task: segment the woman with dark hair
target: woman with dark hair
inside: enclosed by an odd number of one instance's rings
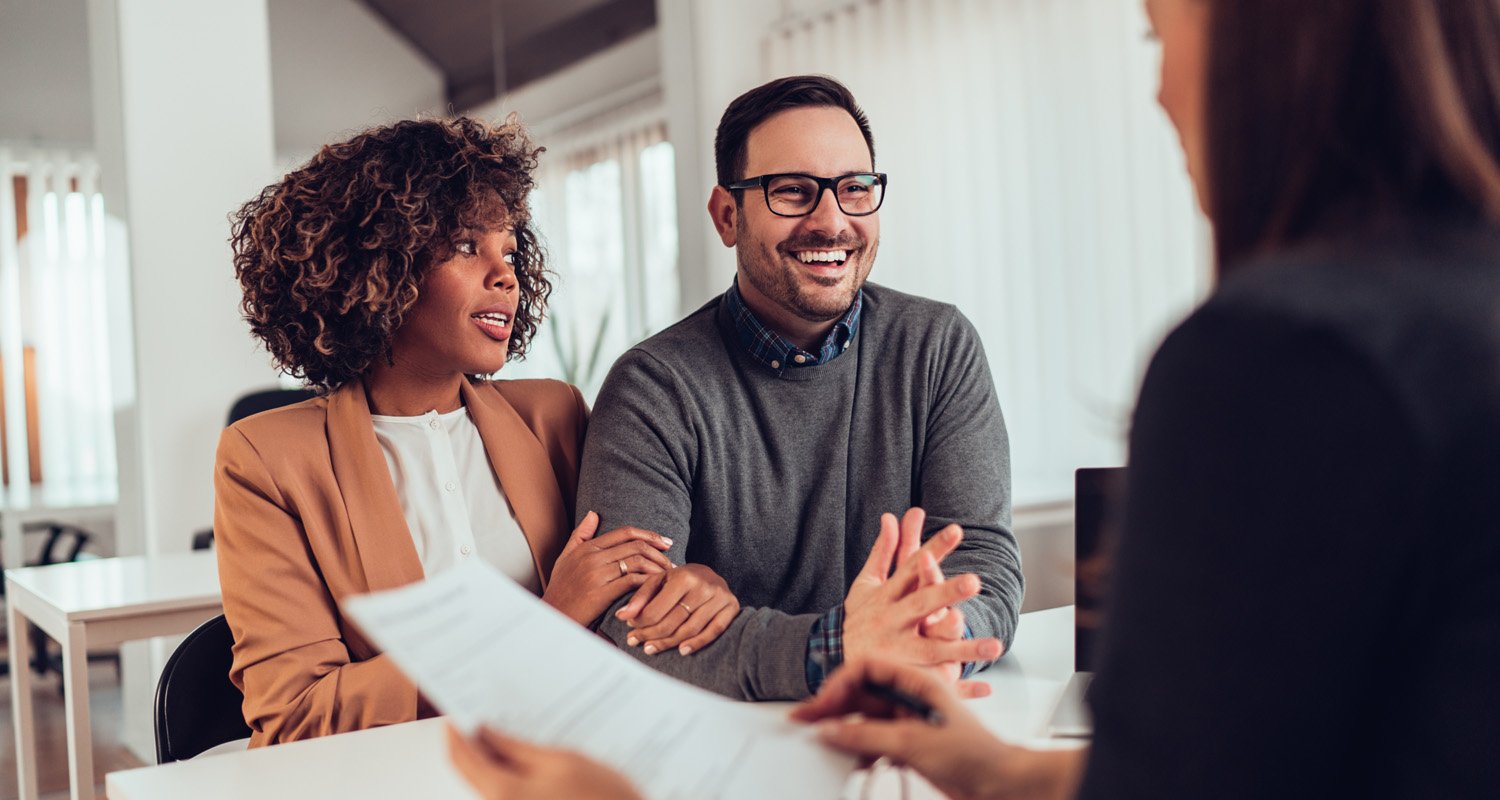
[[[907,667],[878,662],[847,664],[795,716],[822,723],[821,738],[835,748],[909,764],[954,798],[1244,798],[1500,797],[1500,679],[1500,231],[1500,1],[1477,0],[1146,0],[1162,49],[1160,101],[1180,135],[1197,194],[1215,229],[1219,285],[1211,298],[1165,340],[1145,376],[1131,434],[1127,497],[1091,703],[1096,725],[1092,746],[1079,752],[1034,751],[1000,742],[936,678]],[[495,738],[454,744],[465,773],[492,782],[537,774],[531,765],[560,759]],[[921,722],[867,691],[871,683],[891,686],[935,705],[944,723]]]
[[[1165,340],[1144,379],[1131,436],[1127,498],[1091,701],[1096,731],[1087,753],[1036,753],[996,742],[922,676],[880,664],[849,669],[799,716],[824,720],[867,705],[857,679],[890,682],[933,698],[952,717],[943,729],[910,722],[829,723],[825,741],[853,752],[891,755],[914,766],[955,797],[1079,796],[1088,797],[1500,797],[1500,726],[1492,716],[1500,701],[1500,390],[1500,3],[1490,0],[1146,0],[1162,49],[1160,101],[1180,135],[1197,194],[1214,227],[1220,283],[1212,297]]]
[[[318,398],[244,419],[223,432],[215,470],[215,529],[225,614],[236,639],[230,678],[245,694],[244,711],[255,746],[400,722],[431,714],[416,690],[339,612],[345,596],[400,586],[477,557],[494,566],[580,624],[589,625],[622,595],[673,566],[664,554],[671,541],[648,531],[625,528],[594,537],[599,519],[590,512],[569,536],[587,408],[576,388],[552,380],[496,381],[483,379],[526,353],[551,288],[526,204],[539,151],[514,120],[495,126],[464,119],[399,122],[330,146],[238,210],[231,239],[246,319],[281,368],[319,390]],[[726,587],[703,583],[696,602],[734,602]],[[700,648],[722,632],[710,627],[679,632]]]

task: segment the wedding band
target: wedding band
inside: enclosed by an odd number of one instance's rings
[[[679,602],[678,606],[679,605],[685,609],[689,614],[693,613],[693,609],[684,602]]]
[[[626,575],[628,571],[623,559],[616,562],[622,576]]]

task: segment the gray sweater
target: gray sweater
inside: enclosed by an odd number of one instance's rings
[[[1010,646],[1023,591],[1018,549],[1011,531],[1008,439],[983,349],[970,322],[952,306],[867,284],[858,332],[847,352],[821,365],[789,369],[779,376],[744,353],[720,297],[622,356],[608,375],[596,403],[585,444],[577,511],[601,514],[601,532],[632,524],[671,537],[673,562],[705,564],[723,576],[743,606],[738,618],[715,643],[685,658],[672,650],[647,657],[638,646],[627,651],[662,672],[730,697],[757,700],[806,698],[808,634],[818,617],[841,603],[877,537],[880,514],[919,505],[928,511],[927,535],[955,521],[964,528],[964,543],[942,563],[945,574],[977,573],[983,592],[962,606],[974,636],[996,636]],[[610,611],[599,630],[621,646],[631,630]]]

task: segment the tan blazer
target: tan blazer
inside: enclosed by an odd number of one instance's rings
[[[219,443],[215,473],[215,535],[225,614],[235,637],[230,678],[245,694],[243,712],[252,730],[251,747],[407,721],[430,715],[414,687],[344,619],[337,605],[346,596],[401,586],[425,577],[385,460],[376,439],[362,382],[354,381],[329,395],[249,417],[226,429]],[[556,381],[467,381],[461,393],[532,552],[543,587],[570,531],[587,409],[577,389]]]

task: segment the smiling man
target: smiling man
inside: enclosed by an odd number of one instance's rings
[[[825,76],[796,76],[767,83],[735,99],[722,116],[715,143],[718,178],[707,208],[723,244],[736,249],[738,273],[727,291],[685,319],[627,352],[615,365],[597,399],[583,458],[578,510],[598,510],[603,526],[635,525],[671,537],[674,568],[603,618],[600,631],[661,671],[729,696],[759,700],[805,698],[847,657],[872,654],[940,668],[952,676],[998,657],[1013,635],[1023,590],[1018,551],[1011,532],[1008,440],[985,357],[973,326],[954,307],[865,283],[876,258],[887,175],[875,172],[873,139],[866,116],[843,85]],[[942,582],[936,568],[926,569],[926,593],[913,590],[913,567],[886,582],[894,534],[877,546],[882,514],[914,506],[926,509],[903,522],[941,556],[954,536],[932,538],[949,524],[962,527],[962,541],[941,562],[942,574],[977,576]],[[708,626],[701,639],[668,635],[692,617]],[[915,564],[913,534],[899,547],[898,561]],[[739,601],[723,600],[722,581]]]

